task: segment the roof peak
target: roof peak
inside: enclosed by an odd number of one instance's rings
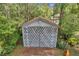
[[[49,24],[52,25],[54,25],[59,26],[53,22],[49,19],[47,19],[43,17],[39,16],[40,17],[36,17],[29,21],[28,22],[24,22],[23,25],[26,24],[31,24],[33,22],[38,20]]]

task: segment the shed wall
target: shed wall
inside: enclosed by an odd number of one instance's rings
[[[56,47],[57,38],[57,34],[58,30],[57,26],[54,26],[41,21],[36,21],[28,25],[25,24],[22,28],[23,38],[24,47],[48,47],[52,48]]]

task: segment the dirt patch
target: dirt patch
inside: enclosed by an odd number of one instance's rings
[[[54,49],[50,48],[16,48],[18,49],[14,49],[13,54],[15,56],[58,56],[63,55],[63,51],[59,49],[55,48]]]

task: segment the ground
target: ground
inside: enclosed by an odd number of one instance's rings
[[[23,47],[21,42],[22,42],[21,40],[19,44],[17,41],[17,46],[16,47],[12,52],[10,55],[15,56],[63,56],[64,54],[64,50],[63,49],[53,48],[27,48]],[[79,45],[75,46],[77,47],[72,47],[68,50],[70,50],[70,55],[73,56],[79,56]]]
[[[25,48],[17,49],[19,48],[15,49],[14,50],[13,55],[18,56],[35,56],[33,55],[38,56],[50,56],[55,55],[53,56],[62,55],[63,51],[62,53],[61,50],[59,50],[55,48],[54,49],[50,48]],[[61,53],[59,53],[60,51]]]
[[[56,48],[25,48],[21,46],[17,46],[19,47],[16,47],[10,55],[17,56],[63,56],[64,52],[64,50]],[[70,51],[71,56],[79,56],[79,48],[74,48],[76,49],[71,48]]]

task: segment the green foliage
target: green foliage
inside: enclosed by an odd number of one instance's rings
[[[19,38],[19,34],[17,32],[16,26],[15,26],[17,23],[11,20],[7,20],[7,17],[1,16],[0,17],[0,41],[4,43],[0,45],[1,47],[0,48],[1,48],[0,52],[1,50],[1,55],[5,55],[9,53],[13,48],[11,47],[14,47],[16,44],[16,42]]]
[[[58,39],[57,44],[57,48],[64,49],[70,48],[69,47],[67,41],[66,41],[62,39],[60,39],[62,40]]]
[[[60,4],[56,4],[54,12],[54,14],[60,13],[61,17],[60,18],[59,27],[60,25],[59,31],[58,35],[59,33],[58,38],[60,40],[65,39],[63,40],[67,41],[68,44],[70,42],[71,45],[76,45],[78,41],[78,39],[74,38],[74,39],[70,37],[74,36],[74,33],[79,31],[79,4],[78,3],[72,4],[62,3],[64,4],[58,3]],[[62,42],[59,41],[58,43],[60,44]],[[61,46],[64,44],[60,45]],[[56,11],[56,12],[55,13],[55,11]],[[61,39],[61,37],[62,37],[62,38]]]
[[[28,10],[29,12],[28,13],[29,17],[28,15],[29,19],[31,19],[35,17],[41,16],[47,18],[51,18],[49,17],[53,14],[53,10],[47,6],[49,5],[47,4],[28,4],[29,8],[28,6]]]
[[[56,6],[57,7],[55,10],[58,11],[58,13],[59,13],[64,16],[61,17],[59,25],[61,25],[61,28],[60,31],[63,31],[63,33],[65,33],[65,34],[74,34],[75,31],[79,31],[79,17],[78,17],[79,16],[79,13],[78,10],[79,10],[79,4],[76,3],[75,4],[67,4],[65,3],[65,4],[58,4]],[[57,9],[57,8],[59,8]]]
[[[79,41],[77,38],[69,38],[68,41],[69,44],[73,46],[76,45]]]

